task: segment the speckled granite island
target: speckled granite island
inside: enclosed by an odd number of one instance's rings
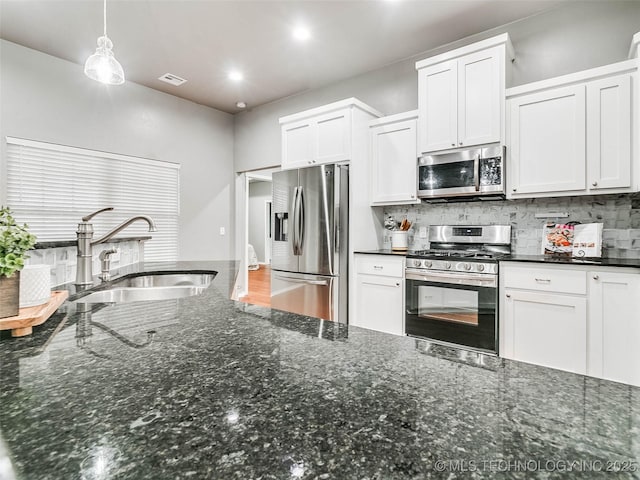
[[[27,339],[0,339],[0,439],[0,479],[12,469],[19,479],[252,479],[593,478],[637,478],[640,453],[640,389],[609,382],[439,346],[407,337],[394,336],[228,301],[234,266],[228,263],[175,265],[166,268],[214,269],[220,272],[204,295],[183,299],[113,305],[95,305],[89,317],[79,317],[71,304]]]

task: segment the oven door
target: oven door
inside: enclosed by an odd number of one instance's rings
[[[460,345],[498,354],[497,329],[497,277],[491,275],[439,272],[413,272],[408,269],[406,275],[406,298],[405,331],[407,335],[425,338]]]

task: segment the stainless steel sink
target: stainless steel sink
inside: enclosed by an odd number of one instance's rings
[[[125,287],[142,288],[168,287],[201,286],[207,287],[216,275],[203,273],[173,273],[171,274],[152,274],[118,279],[113,282],[114,288],[121,288]]]
[[[96,291],[75,300],[71,303],[124,303],[146,301],[154,301],[183,298],[200,294],[207,288],[215,277],[215,274],[199,273],[174,274],[151,274],[133,277],[127,277],[114,281],[112,288]]]

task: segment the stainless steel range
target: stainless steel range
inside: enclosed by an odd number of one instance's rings
[[[411,252],[407,257],[406,268],[406,301],[405,330],[408,335],[459,345],[498,354],[498,259],[511,252],[511,226],[492,225],[488,226],[430,226],[429,237],[431,249]]]

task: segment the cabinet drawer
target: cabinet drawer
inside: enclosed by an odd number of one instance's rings
[[[531,267],[529,263],[524,266],[503,266],[501,274],[504,275],[504,287],[511,288],[560,293],[585,295],[587,290],[587,272],[585,271],[558,269],[545,267]]]
[[[360,274],[377,275],[402,278],[404,273],[404,257],[397,257],[386,255],[356,255],[356,272]]]

